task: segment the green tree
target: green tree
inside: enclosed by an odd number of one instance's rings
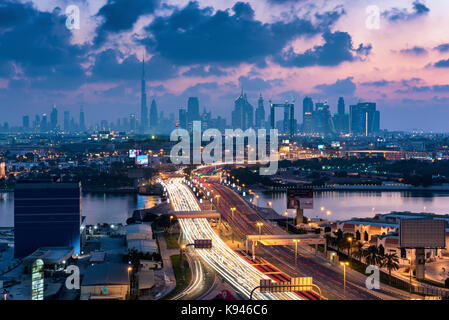
[[[356,249],[353,254],[355,258],[361,261],[364,256],[364,252],[365,250],[363,248],[363,243],[359,241],[357,241],[354,247],[356,248]]]
[[[382,260],[381,256],[378,251],[378,249],[375,245],[371,245],[365,250],[364,254],[365,258],[365,262],[370,265],[374,265],[377,266],[381,265]]]
[[[381,264],[382,267],[386,267],[388,271],[389,275],[389,282],[391,285],[391,272],[394,270],[398,270],[399,268],[399,259],[396,253],[392,253],[388,254],[385,254],[383,257]]]

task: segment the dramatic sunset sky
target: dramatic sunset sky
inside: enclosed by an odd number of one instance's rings
[[[205,0],[188,2],[183,0],[44,0],[22,1],[0,0],[0,124],[8,120],[11,126],[21,124],[21,115],[28,114],[32,120],[35,114],[50,111],[54,103],[61,112],[67,110],[77,116],[80,106],[84,106],[88,124],[103,119],[111,121],[134,112],[139,115],[141,62],[144,51],[149,100],[155,96],[159,109],[167,116],[186,104],[187,96],[199,96],[201,112],[205,108],[230,120],[233,101],[243,87],[251,103],[256,107],[259,91],[267,101],[296,100],[296,116],[301,123],[302,98],[309,94],[316,101],[327,100],[335,113],[338,96],[344,96],[347,105],[362,101],[375,101],[381,111],[381,128],[393,130],[422,129],[428,131],[449,132],[449,1],[437,0],[376,0],[255,0],[239,2],[227,0]],[[80,8],[80,30],[67,30],[65,8],[72,4]],[[375,4],[380,8],[380,29],[366,28],[366,7]]]

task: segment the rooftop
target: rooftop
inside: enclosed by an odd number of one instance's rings
[[[129,285],[128,276],[127,265],[118,263],[107,263],[103,264],[99,264],[88,267],[86,271],[85,275],[82,281],[82,286],[110,285]]]

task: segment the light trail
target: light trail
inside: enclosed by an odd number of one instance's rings
[[[194,292],[198,290],[202,287],[204,278],[203,273],[202,266],[199,260],[194,260],[193,265],[194,281],[183,291],[174,297],[173,300],[179,300],[194,293]]]
[[[180,219],[178,220],[188,243],[193,243],[195,239],[212,239],[212,249],[196,249],[196,253],[208,264],[237,290],[245,296],[249,298],[251,291],[260,284],[260,279],[271,279],[252,266],[224,243],[220,237],[214,231],[206,218],[195,218],[193,219]],[[187,185],[184,184],[182,178],[170,178],[167,183],[162,182],[166,189],[172,204],[175,211],[202,211],[194,195]],[[293,293],[262,293],[256,290],[253,295],[254,299],[262,300],[265,299],[302,300],[299,296]]]

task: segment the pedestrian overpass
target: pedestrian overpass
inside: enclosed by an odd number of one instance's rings
[[[168,214],[171,215],[176,216],[177,219],[190,219],[197,218],[216,219],[220,219],[221,217],[220,213],[214,210],[204,210],[202,211],[169,211]]]
[[[248,242],[251,242],[253,260],[255,257],[255,246],[258,242],[264,245],[269,246],[280,246],[295,245],[295,259],[296,259],[298,248],[297,250],[298,245],[315,245],[316,249],[318,244],[324,244],[326,252],[326,242],[325,238],[318,234],[286,234],[284,235],[260,234],[258,235],[247,235],[246,238],[245,249],[248,253]]]

